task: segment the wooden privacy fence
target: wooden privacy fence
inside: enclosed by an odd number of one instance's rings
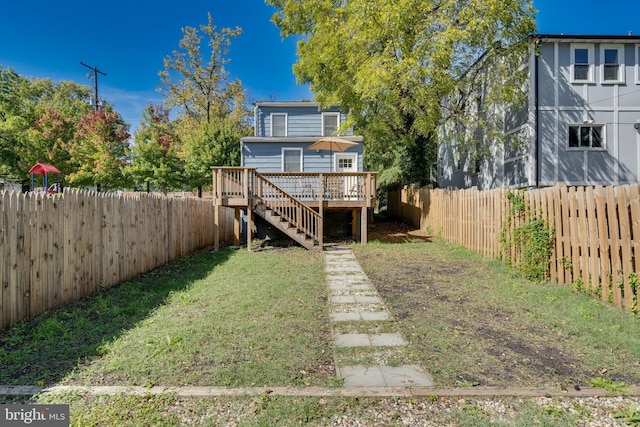
[[[213,245],[215,233],[212,200],[141,195],[129,196],[73,190],[61,196],[8,192],[0,192],[0,330],[13,322],[34,316],[48,309],[59,307],[109,287],[199,249]],[[232,240],[234,209],[224,209],[220,229],[220,240],[228,242]]]
[[[487,191],[468,190],[418,189],[407,188],[389,193],[388,208],[390,216],[404,219],[423,229],[427,228],[444,239],[489,257],[510,259],[517,265],[519,261],[518,250],[513,247],[506,247],[500,242],[504,228],[513,230],[519,224],[532,219],[543,219],[553,231],[549,273],[551,281],[556,284],[573,285],[617,306],[637,310],[638,292],[638,273],[640,269],[640,193],[638,185],[581,187],[559,185],[554,187],[516,192],[521,195],[527,207],[524,217],[513,213],[507,195],[509,190],[500,189]]]

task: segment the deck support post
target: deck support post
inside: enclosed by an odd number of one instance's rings
[[[246,231],[247,237],[247,249],[248,251],[252,251],[252,245],[253,223],[253,214],[252,199],[250,196],[248,200],[247,213],[247,233]]]
[[[352,227],[351,234],[354,239],[358,234],[358,229],[357,216],[358,210],[356,209],[352,209],[351,212]]]
[[[368,236],[367,237],[368,225],[368,209],[365,205],[361,209],[361,243],[366,245]]]
[[[364,201],[363,205],[361,209],[361,243],[366,244],[368,240],[368,209],[372,199],[372,195],[376,188],[371,188],[372,178],[372,174],[367,172],[366,179],[365,192],[364,196]]]
[[[240,245],[241,223],[241,209],[236,207],[234,210],[234,243],[235,247]]]
[[[323,221],[323,204],[324,206],[323,198],[324,190],[323,179],[323,174],[320,172],[318,182],[318,190],[319,198],[318,211],[319,215],[318,226],[318,231],[319,245],[321,252],[323,249],[324,224]]]
[[[214,250],[217,251],[219,250],[220,242],[220,219],[221,215],[222,195],[220,185],[219,169],[213,169],[212,173],[213,177],[213,184],[212,188],[214,195],[213,194],[214,210]]]

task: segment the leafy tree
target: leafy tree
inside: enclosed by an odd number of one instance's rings
[[[69,154],[66,149],[66,144],[72,140],[79,117],[91,110],[86,101],[89,95],[89,88],[72,82],[54,82],[49,79],[26,79],[10,69],[5,69],[0,66],[0,174],[22,179],[25,183],[28,179],[28,169],[37,162],[47,162],[55,165],[62,172],[61,181],[71,170]]]
[[[279,10],[272,18],[284,36],[302,36],[298,44],[298,61],[293,67],[299,82],[310,83],[316,99],[325,106],[337,104],[350,110],[350,120],[367,138],[365,147],[376,168],[382,169],[395,167],[405,180],[426,182],[431,164],[435,161],[438,128],[445,122],[457,120],[467,127],[466,100],[474,94],[481,82],[479,74],[470,71],[481,57],[483,63],[502,67],[494,77],[493,88],[484,102],[519,101],[523,95],[515,95],[523,86],[524,76],[508,58],[521,57],[527,46],[525,39],[535,29],[534,10],[529,0],[285,0],[267,0]],[[391,146],[393,156],[385,155]]]
[[[179,116],[185,116],[198,123],[209,123],[215,118],[226,118],[237,106],[235,100],[237,96],[244,97],[244,91],[239,80],[229,82],[229,75],[224,66],[230,62],[227,57],[232,39],[240,35],[242,31],[238,26],[234,29],[223,28],[219,31],[213,23],[213,19],[209,13],[207,25],[201,25],[198,29],[188,26],[183,29],[183,37],[179,44],[180,50],[174,50],[171,56],[167,56],[164,60],[164,70],[159,73],[163,85],[160,91],[165,95],[167,105],[176,108]],[[201,49],[203,38],[207,38],[207,44],[209,48],[208,57],[206,63]]]
[[[28,128],[29,118],[22,115],[22,103],[21,94],[26,86],[28,85],[28,81],[20,76],[12,70],[0,67],[0,175],[5,175],[14,178],[21,177],[21,172],[18,166],[18,161],[20,157],[18,149],[23,132]]]
[[[237,122],[230,118],[225,119],[218,119],[210,123],[201,124],[198,130],[189,132],[189,138],[184,142],[183,151],[183,156],[185,160],[185,173],[189,182],[196,187],[201,188],[211,183],[211,166],[236,166],[240,164],[239,135],[246,132],[239,130]]]
[[[229,61],[227,57],[231,40],[241,34],[241,28],[223,28],[218,31],[209,13],[207,25],[202,25],[198,28],[185,26],[179,48],[164,60],[164,70],[159,73],[162,83],[161,93],[165,94],[165,103],[177,113],[176,128],[183,146],[180,152],[188,185],[202,190],[202,186],[210,183],[211,167],[217,165],[229,165],[239,159],[239,137],[250,134],[250,128],[247,124],[247,119],[250,113],[245,104],[245,91],[239,80],[229,81],[230,77],[225,67]],[[205,54],[202,47],[206,40],[207,49]]]
[[[148,186],[152,185],[164,192],[181,187],[183,182],[183,165],[179,155],[180,143],[169,116],[169,110],[163,105],[154,105],[150,103],[144,110],[140,129],[136,131],[134,137],[135,143],[131,151],[132,158],[131,165],[131,170],[135,183],[146,182]]]
[[[69,174],[68,180],[71,184],[83,186],[95,185],[105,189],[112,189],[128,185],[126,172],[129,149],[128,141],[130,136],[127,125],[123,120],[119,113],[105,109],[99,109],[88,113],[80,118],[73,140],[67,144],[67,148],[73,160],[73,172]]]
[[[27,171],[31,166],[38,162],[48,163],[56,166],[61,173],[63,177],[71,172],[70,156],[66,148],[69,141],[72,140],[76,125],[72,117],[65,116],[58,110],[51,107],[45,107],[44,112],[36,118],[34,123],[26,131],[23,136],[22,145],[23,150],[21,151],[19,165],[23,171]]]

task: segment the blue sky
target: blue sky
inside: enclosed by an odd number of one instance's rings
[[[0,65],[10,67],[23,76],[75,81],[82,84],[93,85],[86,77],[89,70],[81,65],[80,60],[105,72],[107,76],[99,76],[99,95],[110,101],[129,123],[136,126],[143,109],[150,101],[159,102],[162,98],[156,91],[160,84],[157,74],[163,67],[162,59],[176,49],[182,36],[181,27],[205,24],[210,11],[217,27],[241,27],[244,33],[232,42],[229,55],[232,61],[228,68],[233,78],[241,79],[251,101],[272,99],[285,101],[311,99],[312,95],[307,86],[297,85],[291,69],[296,57],[294,39],[282,40],[278,30],[269,20],[275,11],[262,0],[184,0],[180,2],[141,0],[82,1],[76,0],[9,0],[2,8],[0,15]],[[630,31],[640,36],[640,16],[637,11],[638,0],[611,0],[606,2],[591,0],[533,0],[538,11],[538,32],[548,34],[626,34]]]

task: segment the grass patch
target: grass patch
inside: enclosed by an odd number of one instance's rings
[[[201,252],[63,309],[50,312],[36,319],[14,325],[0,335],[0,364],[10,367],[1,373],[0,384],[46,385],[54,383],[92,385],[180,386],[327,385],[334,374],[324,280],[322,255],[295,248],[257,253],[227,250],[219,253]]]
[[[627,394],[629,391],[628,386],[624,382],[618,381],[614,381],[610,379],[606,378],[599,377],[590,379],[590,384],[594,387],[598,387],[603,389],[610,393],[615,395],[622,394]]]
[[[584,295],[577,295],[569,288],[527,281],[501,262],[489,260],[457,246],[405,233],[405,238],[400,237],[407,228],[396,224],[396,232],[389,231],[395,225],[375,223],[373,228],[381,226],[386,232],[376,234],[374,229],[370,244],[352,246],[360,263],[375,286],[410,345],[410,352],[434,377],[437,385],[454,386],[459,383],[509,386],[580,385],[589,386],[591,378],[603,376],[612,381],[622,381],[628,384],[638,384],[640,379],[640,320],[631,313],[613,308]],[[386,235],[394,236],[392,241],[401,243],[387,243]]]

